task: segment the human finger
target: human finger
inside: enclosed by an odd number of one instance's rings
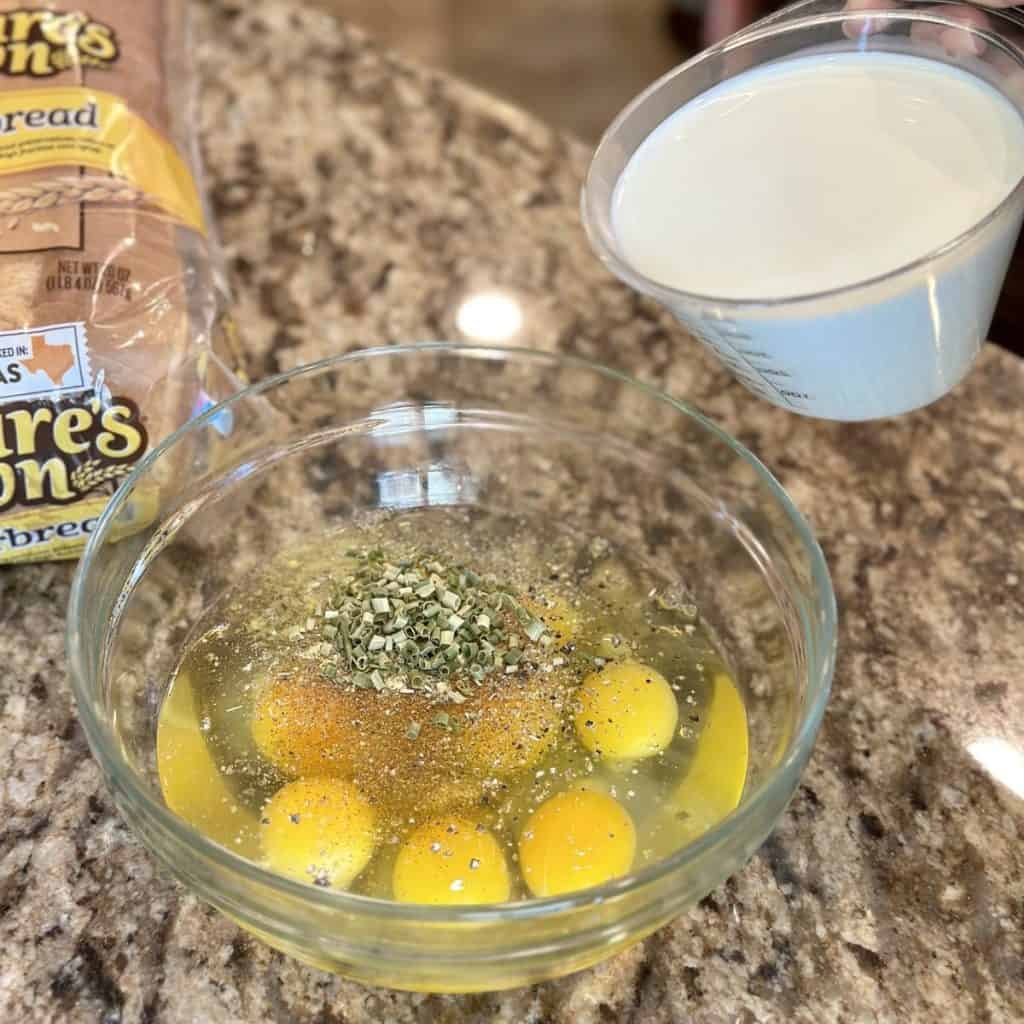
[[[979,55],[985,51],[985,42],[970,30],[991,28],[991,22],[983,11],[974,6],[949,4],[930,8],[914,8],[918,11],[961,22],[965,29],[926,22],[915,22],[911,28],[911,37],[918,41],[939,44],[952,56]],[[847,0],[845,8],[847,12],[868,14],[874,11],[879,12],[876,16],[845,22],[844,33],[850,38],[857,38],[885,31],[893,20],[884,13],[898,9],[898,0]],[[978,0],[990,9],[1007,8],[1014,5],[1010,0]]]
[[[991,28],[991,21],[985,13],[977,8],[966,6],[945,5],[940,7],[928,8],[923,12],[940,16],[945,20],[959,22],[963,27],[924,21],[914,23],[911,27],[911,38],[917,42],[932,43],[940,46],[951,56],[979,56],[986,51],[986,42],[975,31]]]
[[[861,18],[844,22],[843,29],[845,35],[850,38],[856,38],[877,33],[885,30],[889,26],[891,19],[880,13],[870,18]],[[847,0],[844,11],[855,14],[868,14],[872,12],[890,11],[898,7],[898,0]]]

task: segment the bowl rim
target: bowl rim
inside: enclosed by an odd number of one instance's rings
[[[120,485],[98,520],[74,574],[70,592],[66,630],[66,646],[73,694],[88,743],[112,791],[118,788],[189,853],[249,882],[316,908],[422,923],[448,924],[518,921],[582,909],[650,886],[684,868],[756,816],[758,810],[809,757],[830,694],[836,648],[837,608],[827,563],[811,529],[780,483],[757,457],[695,407],[625,373],[581,357],[524,348],[432,341],[365,347],[321,359],[253,383],[186,422],[144,456]],[[571,368],[620,382],[694,420],[755,470],[791,523],[810,560],[811,577],[819,599],[823,644],[818,671],[808,662],[807,698],[803,713],[792,732],[784,756],[739,807],[698,838],[651,865],[597,886],[558,896],[462,906],[414,904],[315,887],[282,876],[208,838],[152,795],[151,787],[130,764],[105,720],[95,712],[87,691],[84,649],[87,643],[79,628],[93,565],[115,519],[139,479],[171,449],[233,405],[303,377],[311,377],[346,364],[380,358],[398,359],[426,353],[441,353],[478,360],[530,362]],[[151,854],[163,856],[145,843]],[[108,622],[103,639],[110,635]]]

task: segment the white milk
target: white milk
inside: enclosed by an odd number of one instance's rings
[[[839,419],[863,419],[906,411],[939,397],[964,375],[984,339],[1021,219],[1018,211],[943,259],[878,286],[805,302],[734,307],[729,300],[785,300],[853,286],[904,266],[945,245],[987,216],[1013,189],[1024,172],[1024,120],[1012,104],[982,79],[937,61],[902,54],[848,52],[790,59],[741,74],[700,95],[661,123],[634,153],[615,187],[611,221],[623,261],[655,282],[712,301],[670,300],[675,310],[756,392],[794,410]]]

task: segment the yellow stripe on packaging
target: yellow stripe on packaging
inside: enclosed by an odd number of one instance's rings
[[[205,234],[201,201],[189,170],[173,146],[137,115],[117,95],[85,87],[51,87],[0,93],[0,175],[25,172],[50,167],[82,166],[115,175],[186,226]]]
[[[109,494],[85,499],[67,505],[34,506],[10,515],[0,515],[0,565],[47,560],[60,560],[78,558],[110,500]],[[159,490],[155,486],[135,489],[111,530],[110,540],[115,541],[142,530],[156,518],[159,504]]]

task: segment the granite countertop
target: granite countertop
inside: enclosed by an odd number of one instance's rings
[[[7,766],[0,790],[0,1021],[325,1024],[475,1022],[606,1024],[610,1022],[1004,1022],[1024,1019],[1024,648],[1019,638],[1024,606],[1024,364],[993,348],[957,392],[929,409],[894,421],[845,427],[798,418],[751,398],[718,369],[669,317],[612,280],[591,255],[579,225],[576,202],[588,151],[507,105],[382,53],[356,32],[288,0],[212,0],[200,8],[204,146],[252,372],[258,376],[364,344],[458,335],[454,311],[467,295],[497,286],[516,296],[526,314],[519,343],[601,359],[693,401],[758,453],[778,474],[818,531],[833,573],[841,611],[840,655],[832,700],[803,784],[776,831],[747,867],[685,916],[605,965],[568,979],[510,993],[468,997],[419,996],[368,989],[299,965],[255,942],[166,877],[120,822],[76,724],[62,648],[71,566],[56,564],[0,569],[0,759]]]

